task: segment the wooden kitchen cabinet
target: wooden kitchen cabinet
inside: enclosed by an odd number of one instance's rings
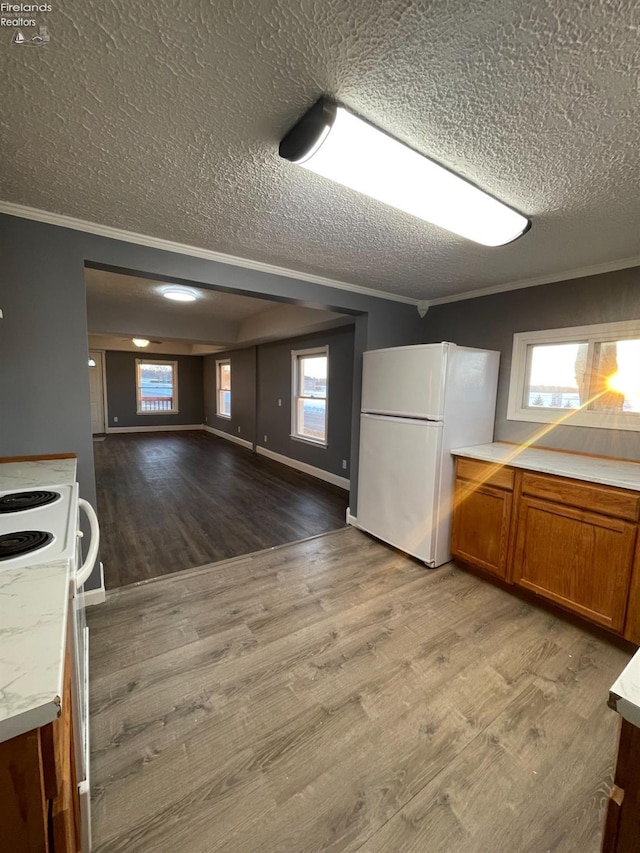
[[[602,853],[640,853],[640,779],[637,770],[640,759],[640,730],[623,718],[621,724],[618,752],[613,789],[610,796],[605,821],[602,848]]]
[[[513,582],[585,617],[591,621],[621,633],[624,627],[629,583],[633,564],[636,529],[633,523],[535,498],[521,497],[518,505],[516,542],[514,558]]]
[[[634,642],[640,643],[640,551],[638,529],[640,514],[640,492],[524,470],[517,473],[513,468],[459,457],[456,468],[451,550],[454,557],[464,565],[480,569],[573,612]]]
[[[79,826],[79,807],[75,768],[71,698],[71,659],[67,654],[61,715],[54,722],[0,743],[0,850],[15,853],[78,853],[81,848]]]
[[[473,460],[459,459],[456,470],[456,477],[451,549],[453,555],[463,561],[504,579],[507,573],[508,549],[513,493],[513,472],[503,468],[495,471],[485,463],[478,463]]]

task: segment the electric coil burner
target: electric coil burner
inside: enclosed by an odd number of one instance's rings
[[[0,560],[3,560],[25,555],[41,548],[50,543],[54,539],[53,534],[42,531],[20,531],[16,532],[0,535]]]
[[[0,570],[32,567],[40,562],[74,558],[76,554],[78,519],[78,486],[70,484],[56,485],[47,483],[45,487],[25,488],[14,490],[0,491]]]
[[[60,493],[51,491],[39,490],[35,491],[16,492],[4,495],[0,495],[0,514],[16,512],[42,507],[54,502],[61,497]]]

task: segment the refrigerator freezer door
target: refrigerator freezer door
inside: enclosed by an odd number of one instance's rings
[[[442,420],[444,407],[444,384],[448,344],[439,343],[426,345],[367,351],[363,356],[362,411],[404,417],[411,417]]]
[[[361,418],[360,455],[357,512],[357,526],[373,535],[430,565],[434,565],[435,533],[437,522],[435,500],[441,454],[442,424],[433,422],[362,414]]]

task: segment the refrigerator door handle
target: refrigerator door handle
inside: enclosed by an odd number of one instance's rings
[[[382,421],[406,423],[407,421],[411,422],[415,422],[438,426],[443,423],[442,419],[423,418],[404,416],[406,417],[379,414],[368,412],[362,412],[360,417]]]

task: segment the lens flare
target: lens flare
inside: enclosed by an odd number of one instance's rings
[[[617,372],[608,377],[606,382],[607,388],[611,391],[617,392],[629,396],[638,391],[637,382],[634,383],[631,378],[620,371]]]

